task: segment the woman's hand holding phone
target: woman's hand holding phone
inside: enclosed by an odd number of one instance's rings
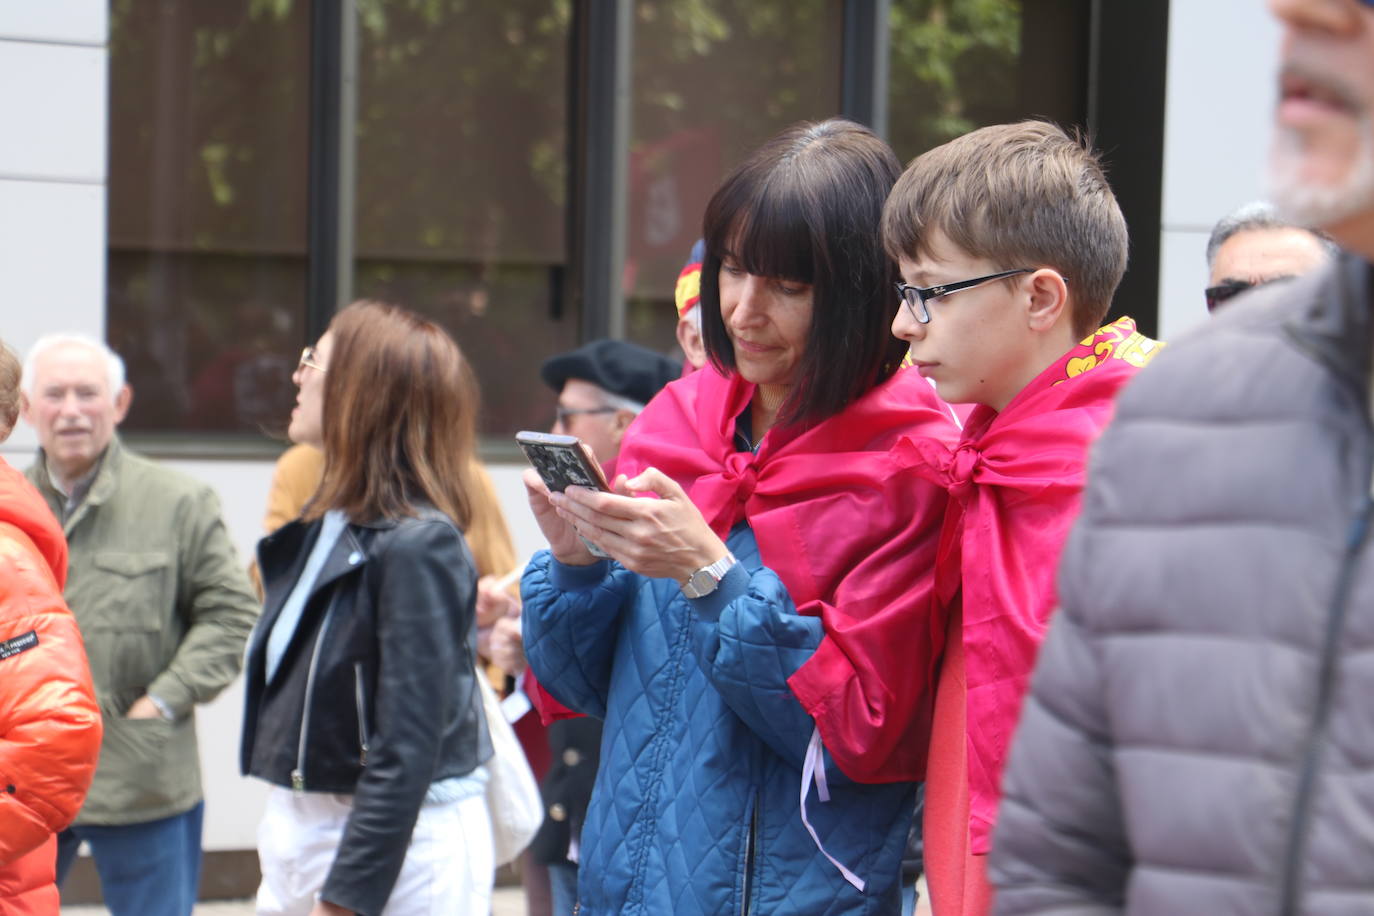
[[[526,488],[532,512],[555,558],[566,565],[581,566],[594,564],[598,559],[591,554],[573,527],[560,516],[550,501],[550,492],[533,467],[524,471],[522,478]]]
[[[610,554],[624,567],[647,577],[674,579],[681,584],[697,570],[723,557],[728,551],[682,488],[674,481],[656,469],[650,468],[631,480],[618,475],[611,493],[582,488],[570,488],[562,494],[554,494],[550,501],[569,526],[576,524],[576,531]],[[645,492],[655,493],[657,499],[633,496]]]

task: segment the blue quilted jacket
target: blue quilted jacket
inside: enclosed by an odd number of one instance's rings
[[[802,823],[799,800],[802,765],[814,723],[787,688],[786,679],[810,657],[824,636],[819,618],[798,616],[782,582],[761,564],[752,531],[740,524],[726,542],[739,561],[712,595],[689,602],[671,579],[648,579],[605,561],[586,567],[563,566],[546,553],[537,554],[522,579],[525,651],[540,683],[566,706],[605,719],[599,772],[580,842],[579,912],[596,916],[719,916],[723,914],[823,916],[897,914],[901,857],[913,810],[915,784],[862,785],[851,782],[825,757],[831,800],[823,803],[811,789],[807,815],[828,852],[867,882],[863,892],[850,885],[817,847]]]

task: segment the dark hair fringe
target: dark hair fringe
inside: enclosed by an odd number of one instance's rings
[[[706,248],[701,277],[702,336],[711,364],[724,373],[735,370],[734,350],[720,312],[719,269],[727,256],[750,274],[810,284],[813,295],[811,330],[798,367],[797,381],[779,413],[779,424],[814,423],[834,415],[897,371],[907,346],[889,332],[899,302],[893,288],[897,271],[881,245],[880,224],[883,204],[902,167],[888,145],[868,129],[844,119],[794,125],[764,144],[725,179],[708,203],[702,224]]]

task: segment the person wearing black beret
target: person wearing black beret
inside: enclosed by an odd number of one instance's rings
[[[613,473],[609,465],[618,453],[621,439],[635,417],[661,388],[681,375],[682,365],[644,347],[622,340],[601,339],[547,359],[540,369],[541,379],[559,395],[553,432],[576,436],[586,441],[609,476]]]

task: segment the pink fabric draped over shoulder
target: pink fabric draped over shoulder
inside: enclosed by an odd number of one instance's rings
[[[755,387],[736,375],[725,377],[709,367],[668,386],[635,421],[619,456],[619,471],[631,477],[652,466],[680,483],[721,539],[740,521],[748,521],[758,542],[763,563],[780,577],[800,614],[822,617],[826,634],[817,652],[790,677],[788,686],[816,723],[831,757],[849,778],[867,783],[923,779],[930,730],[934,677],[946,627],[934,599],[934,565],[946,498],[942,487],[906,472],[890,451],[900,439],[928,440],[946,451],[958,435],[949,410],[917,372],[901,371],[833,417],[811,425],[774,428],[765,435],[756,453],[737,451],[734,441],[736,419],[749,405]]]
[[[1054,584],[1059,555],[1079,507],[1090,446],[1110,420],[1116,394],[1163,346],[1137,332],[1133,320],[1124,318],[1098,330],[1038,376],[1000,413],[981,406],[972,412],[957,447],[950,449],[921,436],[902,443],[894,452],[917,475],[943,486],[952,497],[941,541],[937,588],[942,607],[961,597],[964,662],[967,686],[967,747],[972,853],[987,853],[999,795],[1000,776],[1036,656],[1056,600]]]

